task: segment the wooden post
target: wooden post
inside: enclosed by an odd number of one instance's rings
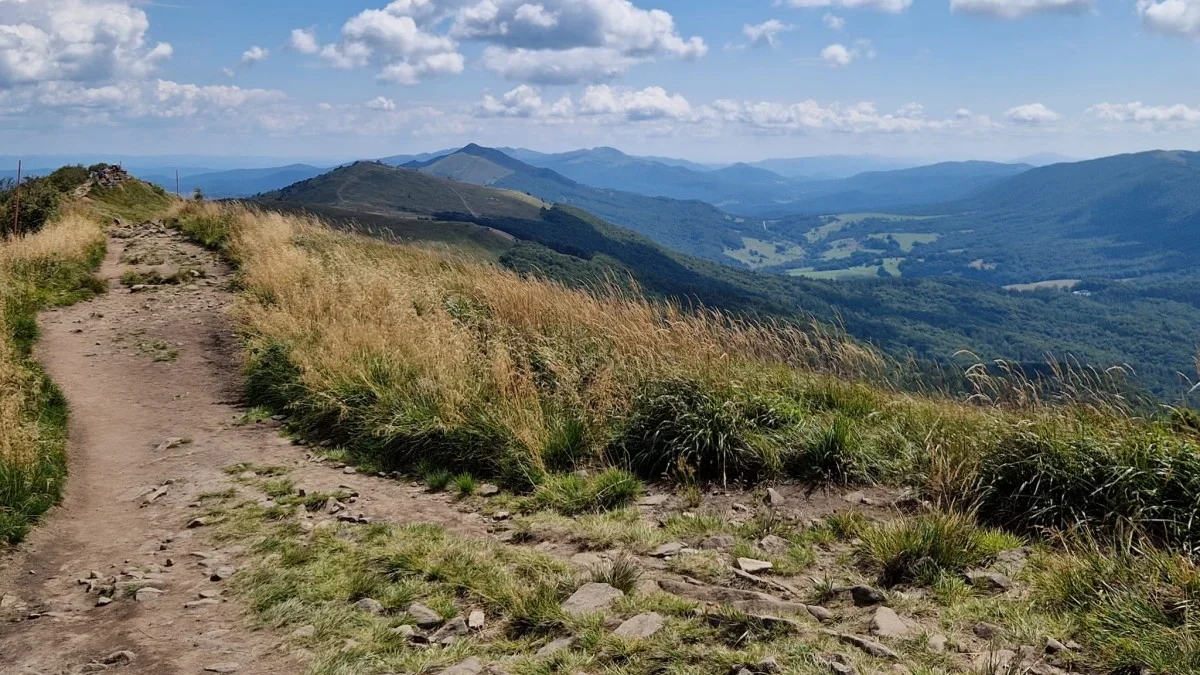
[[[12,235],[17,236],[20,231],[19,223],[20,207],[20,191],[22,176],[22,160],[18,161],[17,179],[14,194],[14,221]]]
[[[176,192],[178,198],[180,195],[180,184],[178,168],[175,173],[176,173]]]

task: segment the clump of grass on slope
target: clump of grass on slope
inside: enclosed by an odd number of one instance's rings
[[[58,501],[66,473],[66,402],[29,353],[37,336],[36,313],[40,308],[82,300],[104,289],[89,273],[104,254],[104,234],[96,222],[72,210],[33,235],[0,241],[0,542],[19,542],[30,525]]]
[[[979,526],[971,515],[958,513],[932,513],[907,519],[863,527],[857,534],[861,542],[856,547],[855,555],[860,563],[879,574],[881,582],[888,586],[914,582],[930,586],[945,574],[958,574],[987,562],[1001,551],[1020,547],[1021,541],[1012,535]]]
[[[1037,600],[1047,608],[1070,617],[1078,628],[1077,639],[1096,655],[1091,664],[1097,672],[1149,672],[1181,675],[1200,671],[1200,623],[1194,610],[1200,599],[1200,569],[1193,558],[1154,548],[1139,548],[1127,542],[1114,550],[1090,541],[1080,545],[1069,545],[1068,551],[1044,557],[1031,575]]]
[[[644,486],[636,477],[621,469],[609,468],[592,477],[573,474],[548,475],[533,493],[532,502],[537,508],[554,510],[565,515],[614,510],[630,505],[644,492]]]

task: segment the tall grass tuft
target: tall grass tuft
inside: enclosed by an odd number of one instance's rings
[[[905,583],[935,584],[943,575],[960,573],[989,561],[1000,551],[1019,547],[1022,541],[1014,536],[979,526],[971,515],[959,513],[933,513],[861,528],[858,534],[860,541],[854,553],[860,564],[878,573],[881,583],[888,586]]]

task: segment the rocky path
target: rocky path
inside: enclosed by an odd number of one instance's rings
[[[225,311],[233,299],[225,288],[232,272],[213,256],[160,227],[143,227],[114,231],[100,275],[109,281],[111,292],[93,301],[44,314],[38,355],[72,406],[69,480],[64,503],[0,569],[0,671],[7,673],[201,673],[209,669],[255,673],[287,673],[301,670],[267,633],[253,630],[243,609],[226,598],[226,577],[239,552],[220,550],[203,530],[187,529],[192,504],[202,493],[229,489],[234,484],[222,469],[236,462],[288,461],[297,455],[269,425],[239,425],[236,352]],[[179,273],[185,283],[149,286],[133,291],[118,279],[130,271]]]

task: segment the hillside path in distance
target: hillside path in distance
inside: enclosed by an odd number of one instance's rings
[[[211,667],[236,667],[238,673],[287,673],[302,672],[271,634],[254,628],[243,608],[230,598],[228,574],[238,566],[239,550],[224,550],[205,527],[188,528],[202,494],[228,490],[237,484],[223,469],[238,462],[267,464],[296,455],[270,424],[237,425],[239,390],[236,347],[225,312],[233,297],[225,289],[232,272],[211,254],[157,225],[114,229],[100,274],[111,285],[108,293],[94,300],[43,314],[37,355],[70,403],[70,472],[64,501],[0,569],[0,671],[10,675],[92,672],[137,673],[201,673]],[[182,266],[188,283],[145,287],[131,292],[118,278],[135,267],[122,261]]]

